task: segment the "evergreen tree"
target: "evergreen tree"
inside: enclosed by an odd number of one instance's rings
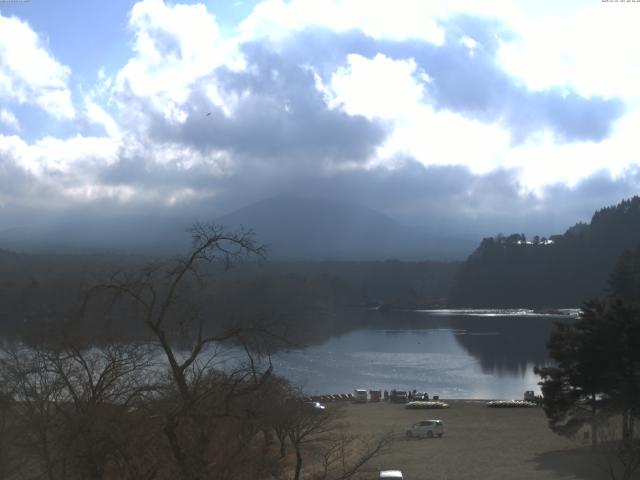
[[[612,295],[605,301],[591,301],[584,304],[580,318],[572,323],[558,323],[548,342],[549,355],[555,362],[555,366],[535,369],[542,379],[540,384],[544,395],[544,407],[552,430],[562,435],[572,436],[586,423],[591,423],[593,444],[597,443],[597,424],[613,415],[619,415],[622,419],[622,430],[621,446],[625,451],[640,455],[640,446],[635,438],[636,432],[635,424],[640,415],[640,297],[638,287],[640,275],[640,249],[636,249],[635,253],[627,252],[620,259],[610,277],[610,290]]]
[[[573,323],[557,323],[548,343],[549,354],[557,365],[550,367],[536,368],[536,373],[541,376],[541,387],[544,399],[543,404],[551,429],[562,436],[573,436],[586,424],[591,425],[593,446],[597,441],[597,428],[599,417],[603,412],[608,402],[607,392],[611,390],[610,354],[607,343],[602,341],[603,334],[607,329],[603,314],[605,306],[599,302],[589,302],[584,305],[582,317]]]
[[[622,253],[637,246],[640,242],[640,197],[636,196],[621,203],[595,212],[589,224],[580,223],[570,228],[562,235],[553,235],[547,238],[534,236],[532,241],[527,242],[524,234],[499,235],[484,240],[461,267],[450,296],[450,304],[458,306],[483,307],[553,307],[578,305],[584,298],[598,298],[606,294],[607,279]],[[640,300],[640,251],[636,250],[620,260],[613,285],[624,299],[633,295]],[[631,270],[636,272],[634,278],[628,277]]]
[[[625,251],[616,264],[609,278],[609,283],[611,295],[631,303],[640,303],[640,245],[638,245],[634,251]]]

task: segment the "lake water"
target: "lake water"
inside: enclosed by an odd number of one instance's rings
[[[539,390],[537,377],[533,371],[534,366],[548,364],[546,341],[555,321],[570,318],[554,315],[537,315],[527,311],[468,310],[464,311],[435,311],[393,312],[370,312],[365,327],[336,336],[320,344],[280,354],[273,361],[276,372],[288,378],[308,392],[314,394],[343,393],[352,392],[354,388],[418,390],[445,398],[463,398],[502,399],[521,398],[525,390]]]

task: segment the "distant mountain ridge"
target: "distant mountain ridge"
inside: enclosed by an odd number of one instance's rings
[[[263,200],[219,218],[218,222],[228,227],[251,226],[256,231],[258,240],[268,245],[271,254],[274,258],[296,260],[348,260],[397,259],[403,260],[463,258],[472,248],[471,242],[435,238],[415,228],[403,225],[380,212],[355,204],[310,197],[279,196]]]
[[[231,230],[241,226],[255,231],[257,241],[268,245],[270,258],[290,260],[384,260],[388,259],[409,260],[459,260],[465,258],[473,249],[475,242],[464,239],[437,237],[419,229],[403,225],[380,212],[355,204],[320,198],[285,196],[278,196],[254,203],[213,220]],[[0,231],[0,247],[20,251],[50,251],[69,253],[79,250],[94,252],[104,251],[153,254],[174,254],[183,252],[189,247],[190,238],[186,231],[195,219],[132,216],[115,218],[58,223]]]
[[[547,307],[577,306],[587,299],[605,296],[608,278],[618,259],[625,251],[635,249],[640,243],[640,197],[635,196],[616,205],[604,208],[594,213],[589,224],[579,223],[570,228],[562,235],[555,235],[547,239],[527,239],[521,234],[485,238],[462,266],[450,297],[450,303],[459,306],[488,307],[518,306]]]

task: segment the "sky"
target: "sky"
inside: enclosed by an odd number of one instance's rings
[[[0,224],[7,228],[43,221],[137,214],[217,216],[274,195],[316,196],[353,202],[381,211],[408,225],[437,226],[441,233],[482,235],[516,232],[545,235],[562,232],[577,221],[588,220],[593,211],[638,193],[640,185],[640,29],[640,3],[599,1],[449,0],[445,2],[361,0],[170,1],[32,0],[0,3]]]

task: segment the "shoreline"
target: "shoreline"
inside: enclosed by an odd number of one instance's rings
[[[402,403],[400,402],[392,402],[388,400],[373,401],[369,400],[366,402],[355,402],[353,398],[337,400],[321,400],[321,398],[336,395],[335,393],[331,395],[304,395],[303,399],[310,401],[320,401],[321,403],[334,404],[332,403],[341,404],[349,404],[356,403],[360,405],[369,404],[387,404],[397,406],[402,406],[409,402]],[[436,399],[431,398],[427,401],[434,401],[458,403],[463,402],[485,403],[493,401],[522,401],[522,398],[444,398],[440,397]],[[347,394],[337,394],[338,395],[349,395]],[[536,407],[541,408],[541,405]]]

